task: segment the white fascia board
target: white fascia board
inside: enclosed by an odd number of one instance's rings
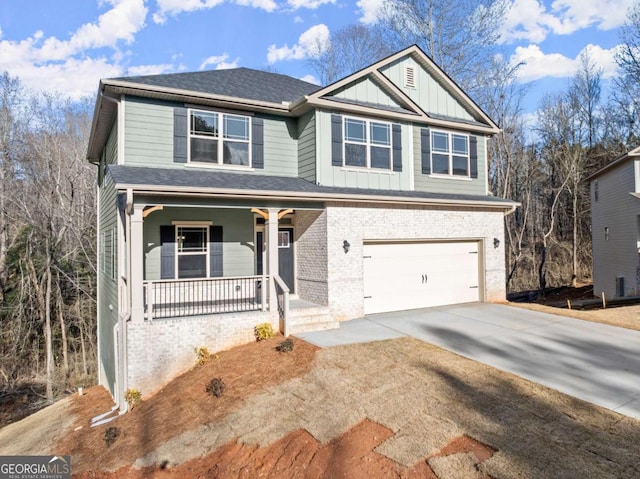
[[[330,193],[306,192],[276,191],[230,189],[200,188],[195,192],[193,187],[172,187],[149,185],[135,185],[119,184],[116,189],[124,191],[129,188],[133,189],[135,194],[153,196],[181,196],[227,198],[243,199],[252,198],[263,200],[328,201],[341,201],[364,203],[403,204],[449,206],[468,206],[512,211],[521,204],[507,200],[503,202],[476,200],[468,200],[410,197],[396,197],[384,195],[369,195]]]

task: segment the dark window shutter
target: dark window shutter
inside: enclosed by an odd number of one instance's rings
[[[401,124],[392,124],[392,132],[393,166],[393,171],[402,172],[402,157],[401,134]]]
[[[259,169],[264,169],[264,131],[263,118],[252,118],[252,167]]]
[[[161,279],[175,279],[175,226],[171,225],[160,225],[160,232],[161,256]]]
[[[187,161],[188,122],[187,117],[187,109],[183,107],[174,107],[174,162],[179,163],[186,163]]]
[[[342,116],[337,114],[332,114],[331,119],[332,150],[332,166],[343,166],[343,145],[342,122]]]
[[[429,128],[421,128],[421,168],[422,174],[428,175],[431,174],[431,164],[430,159],[431,147],[431,141]]]
[[[477,144],[477,140],[478,140],[476,136],[469,136],[470,144],[470,177],[476,179],[478,178],[478,163]]]
[[[215,225],[210,227],[209,249],[210,261],[210,277],[219,277],[223,276],[223,226]]]

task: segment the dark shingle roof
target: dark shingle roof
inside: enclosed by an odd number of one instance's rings
[[[254,100],[278,103],[285,101],[294,101],[319,89],[319,86],[289,76],[246,68],[233,69],[141,76],[114,78],[113,80],[123,81],[167,88],[187,90],[196,92]]]
[[[154,168],[118,165],[112,165],[107,168],[117,186],[127,186],[133,187],[138,186],[142,189],[146,186],[166,186],[169,191],[172,187],[191,188],[195,194],[200,189],[229,189],[255,191],[342,195],[351,195],[414,199],[472,202],[496,203],[508,206],[517,204],[516,202],[490,196],[454,194],[431,193],[414,191],[381,190],[322,186],[299,178],[225,172],[214,170],[190,170],[175,168]]]

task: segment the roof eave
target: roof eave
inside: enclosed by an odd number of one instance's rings
[[[639,159],[636,157],[640,157],[640,147],[635,149],[614,160],[600,169],[590,175],[583,180],[586,182],[588,182],[598,177],[612,169],[630,160],[635,159]]]
[[[290,200],[315,202],[320,201],[345,201],[361,203],[406,204],[417,205],[452,206],[468,206],[504,210],[510,210],[521,205],[520,203],[508,200],[500,201],[492,201],[434,198],[404,197],[397,197],[385,195],[346,194],[342,193],[275,191],[223,188],[199,188],[196,193],[192,187],[145,185],[121,183],[116,185],[117,189],[123,191],[130,189],[135,193],[153,196],[180,196],[203,197],[232,198],[249,198],[265,200]]]
[[[242,109],[248,108],[255,110],[285,114],[290,114],[290,102],[284,102],[280,103],[220,95],[175,88],[163,87],[119,80],[104,80],[105,89],[121,94],[126,94],[154,98],[164,98],[170,101],[197,102],[204,100],[216,104],[223,104],[228,108],[236,107]]]

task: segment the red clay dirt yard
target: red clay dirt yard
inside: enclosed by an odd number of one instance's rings
[[[90,419],[113,406],[107,391],[99,387],[90,388],[83,397],[74,396],[28,419],[0,430],[0,451],[12,454],[46,453],[71,454],[74,477],[79,478],[366,478],[585,478],[639,478],[640,422],[409,338],[320,349],[295,338],[293,351],[280,353],[275,349],[282,337],[224,351],[204,365],[194,367],[128,413],[103,426],[89,428]],[[222,378],[226,388],[219,398],[205,391],[212,378]]]

